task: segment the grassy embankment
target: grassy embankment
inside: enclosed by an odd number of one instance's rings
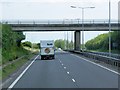
[[[109,50],[102,49],[98,49],[96,50],[88,50],[86,51],[98,52],[109,52]],[[120,54],[120,51],[118,50],[111,50],[111,53],[116,54]]]
[[[22,32],[13,32],[10,26],[8,25],[2,25],[2,65],[8,64],[9,65],[5,66],[2,70],[2,75],[1,73],[2,77],[0,79],[3,79],[7,77],[22,66],[24,64],[34,56],[34,53],[31,53],[31,51],[24,49],[21,44],[21,41],[25,39],[25,37]],[[23,58],[19,59],[20,57],[24,56]],[[11,63],[9,64],[7,63]],[[18,59],[20,60],[17,60]],[[15,63],[12,63],[13,62]]]
[[[2,25],[0,23],[0,67],[2,64]],[[0,80],[2,76],[2,70],[0,70]]]
[[[109,52],[109,33],[107,33],[99,35],[93,39],[88,41],[88,43],[87,41],[85,45],[87,49],[87,50],[92,51],[105,52]],[[113,31],[115,32],[111,32],[111,52],[113,53],[120,54],[120,40],[119,42],[120,38],[120,32],[118,31]]]

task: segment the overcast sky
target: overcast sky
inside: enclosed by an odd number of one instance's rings
[[[0,16],[5,20],[36,20],[47,19],[45,20],[59,19],[63,20],[67,19],[71,20],[72,19],[77,19],[77,18],[81,19],[82,17],[81,18],[82,12],[81,14],[81,9],[78,8],[76,9],[71,8],[70,6],[73,5],[80,7],[88,7],[93,6],[96,8],[92,9],[85,9],[85,13],[84,18],[87,19],[92,19],[90,20],[97,19],[108,19],[109,4],[109,0],[0,0]],[[40,40],[47,39],[55,39],[53,40],[60,39],[64,39],[65,33],[65,32],[29,32],[24,32],[24,34],[26,33],[26,40],[29,40],[33,42],[39,42]],[[111,18],[117,20],[118,18],[118,1],[120,0],[111,0]],[[106,32],[85,32],[85,42],[98,35]],[[71,32],[69,32],[69,40],[71,40]]]
[[[21,0],[17,1],[18,0],[2,0],[2,18],[5,19],[67,19],[65,18],[70,19],[81,18],[81,9],[73,9],[69,7],[72,5],[83,7],[87,6],[88,7],[93,6],[96,8],[94,9],[86,9],[85,12],[85,19],[108,19],[108,1],[110,0],[24,0],[26,1]],[[120,0],[111,0],[111,18],[113,19],[117,19],[118,17],[118,1]]]

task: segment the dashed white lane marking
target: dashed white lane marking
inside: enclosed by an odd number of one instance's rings
[[[13,88],[14,86],[20,79],[30,67],[35,61],[38,57],[39,55],[27,66],[27,67],[18,77],[9,87],[9,88]]]
[[[69,72],[66,73],[69,74]]]
[[[59,58],[59,62],[60,62],[62,66],[64,65]],[[75,79],[73,79],[71,80],[75,83],[76,82]],[[67,71],[67,74],[69,74],[71,73]],[[62,67],[65,69],[66,69],[66,67]]]
[[[66,69],[66,67],[63,68]]]
[[[59,62],[62,63],[60,59],[59,58]]]
[[[120,73],[117,72],[108,68],[101,65],[93,62],[84,58],[78,56],[73,54],[70,54],[84,60],[95,65],[100,67],[104,69],[114,73],[120,75]]]
[[[75,82],[75,79],[72,79],[73,82]]]
[[[61,61],[60,62],[61,64]]]

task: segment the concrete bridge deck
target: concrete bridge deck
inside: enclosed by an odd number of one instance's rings
[[[109,22],[107,21],[101,21],[103,20],[97,21],[96,20],[90,21],[84,21],[84,24],[81,23],[83,22],[75,20],[71,21],[67,21],[63,20],[64,21],[60,20],[62,21],[58,20],[59,21],[55,20],[57,21],[51,21],[47,20],[49,21],[5,21],[2,23],[6,23],[10,25],[11,25],[14,31],[82,31],[83,29],[82,25],[85,25],[84,26],[84,31],[109,31]],[[120,30],[120,27],[119,29],[120,25],[119,26],[118,21],[111,21],[111,29],[112,31],[116,31]]]
[[[82,25],[83,24],[10,24],[12,27],[14,31],[82,31],[83,30]],[[96,23],[98,24],[84,24],[84,31],[108,31],[109,29],[109,24],[107,23],[98,23],[100,24]],[[113,23],[115,24],[111,24],[111,29],[112,31],[116,31],[120,30],[118,26],[118,23]]]

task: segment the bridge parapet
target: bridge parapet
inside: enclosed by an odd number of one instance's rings
[[[4,20],[1,22],[4,24],[82,24],[82,20],[80,19],[73,19],[65,20],[67,19],[63,20],[6,20],[8,21]],[[105,24],[109,23],[109,20],[106,20],[98,19],[96,20],[84,20],[84,24],[99,24],[100,23]],[[111,23],[118,23],[118,20],[111,20]]]
[[[80,20],[79,22],[75,20],[76,21],[70,21],[68,22],[64,21],[60,20],[62,21],[58,20],[59,21],[55,20],[57,21],[4,21],[1,23],[6,24],[4,23],[11,25],[14,32],[15,31],[81,31],[83,30],[82,26],[82,22]],[[94,21],[85,21],[84,24],[84,31],[109,31],[109,25],[108,21],[104,21],[100,20],[102,21],[92,20]],[[117,31],[119,30],[118,26],[119,27],[118,21],[111,21],[111,30],[113,31]]]

